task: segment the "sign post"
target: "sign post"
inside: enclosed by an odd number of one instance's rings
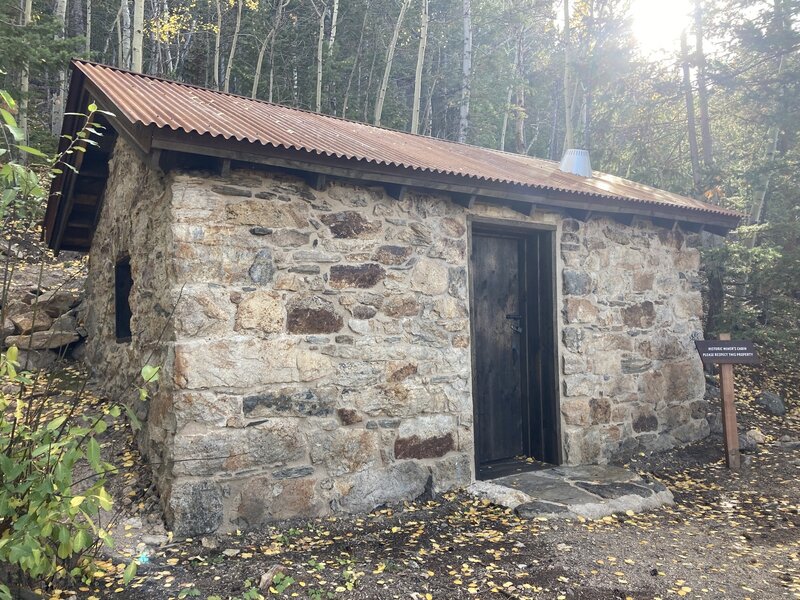
[[[735,403],[733,364],[758,364],[759,360],[752,341],[730,341],[730,334],[719,334],[719,341],[695,341],[696,347],[704,364],[711,363],[718,364],[720,373],[720,385],[722,405],[722,420],[726,462],[728,468],[735,471],[740,469],[741,465]]]

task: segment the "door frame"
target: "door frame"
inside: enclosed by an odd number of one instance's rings
[[[540,313],[540,318],[551,320],[552,326],[550,343],[552,351],[548,352],[552,366],[552,373],[550,389],[546,390],[553,416],[553,426],[555,430],[555,464],[563,464],[563,440],[561,435],[559,357],[558,281],[557,226],[552,224],[512,221],[510,220],[467,215],[467,254],[470,325],[471,384],[473,416],[473,460],[476,477],[480,466],[477,441],[478,421],[476,379],[477,361],[476,348],[474,343],[475,335],[474,310],[473,305],[474,291],[473,270],[472,265],[473,231],[478,230],[481,234],[530,238],[543,234],[549,239],[550,260],[547,266],[550,271],[550,302],[552,309],[547,316]],[[528,405],[523,408],[523,413],[531,413],[533,380],[526,372],[524,379],[527,383],[527,388],[523,393]],[[526,325],[525,356],[528,363],[531,334]]]

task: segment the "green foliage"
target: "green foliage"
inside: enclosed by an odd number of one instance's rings
[[[797,339],[800,323],[800,222],[795,220],[778,226],[770,224],[741,227],[721,245],[705,249],[703,255],[707,276],[720,278],[725,294],[725,308],[710,325],[707,335],[714,336],[720,332],[730,332],[738,337],[755,339],[770,355],[770,360],[774,367],[790,368],[795,359]],[[754,246],[753,239],[757,234],[760,241]]]
[[[88,407],[82,395],[83,387],[65,402],[53,400],[57,377],[55,371],[36,377],[20,370],[18,349],[12,347],[0,355],[0,524],[0,570],[6,583],[0,583],[0,599],[11,598],[10,584],[26,587],[34,583],[48,585],[56,579],[89,581],[93,572],[93,558],[100,545],[113,546],[113,541],[101,519],[101,513],[112,510],[112,500],[105,487],[107,475],[117,469],[102,459],[98,436],[105,432],[110,422],[121,416],[121,406],[113,405],[102,410]],[[44,193],[40,180],[49,180],[58,173],[66,155],[84,150],[86,144],[95,144],[100,131],[91,121],[97,106],[90,105],[86,114],[77,115],[84,119],[84,126],[75,138],[69,138],[62,153],[52,158],[38,150],[19,143],[21,136],[14,115],[16,104],[9,94],[0,91],[0,116],[5,144],[0,158],[12,159],[0,164],[0,215],[5,231],[19,235],[41,218]],[[147,399],[146,387],[158,381],[159,368],[146,365],[142,370],[140,398]],[[3,263],[1,299],[7,299],[14,269],[9,260]],[[31,168],[13,159],[11,149],[17,154],[43,159],[39,175]],[[137,565],[134,561],[125,572],[126,581],[133,577]],[[76,480],[79,467],[83,474]]]
[[[86,414],[54,414],[48,410],[46,396],[38,400],[25,392],[28,378],[17,371],[16,348],[10,348],[0,359],[0,371],[4,384],[13,383],[19,385],[19,391],[13,398],[4,392],[0,397],[0,448],[0,565],[4,565],[20,579],[48,580],[54,577],[88,578],[91,561],[87,559],[99,543],[112,544],[110,536],[98,523],[99,512],[111,510],[112,501],[105,487],[105,475],[115,469],[112,465],[101,460],[95,436],[106,430],[107,424],[102,415]],[[78,489],[73,478],[76,465],[85,460],[96,477]]]
[[[38,175],[32,170],[17,162],[11,160],[4,163],[0,162],[0,221],[6,223],[12,219],[26,228],[42,218],[44,192]],[[5,141],[5,148],[0,149],[0,160],[9,156],[13,147],[23,153],[35,156],[44,156],[41,152],[19,143],[23,140],[23,134],[14,116],[17,109],[16,101],[6,92],[0,89],[0,118],[2,122],[2,136]]]
[[[292,577],[281,572],[277,572],[273,578],[272,583],[270,590],[271,592],[280,594],[284,592],[287,588],[295,582],[295,581]]]

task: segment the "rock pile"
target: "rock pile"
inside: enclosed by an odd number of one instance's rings
[[[81,298],[77,292],[58,288],[48,291],[35,288],[28,290],[14,290],[9,293],[3,312],[5,316],[0,333],[3,348],[15,346],[20,350],[20,362],[26,369],[40,369],[52,365],[59,357],[86,337],[86,332],[80,324],[79,319]]]

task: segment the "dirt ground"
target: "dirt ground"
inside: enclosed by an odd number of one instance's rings
[[[800,597],[800,478],[800,424],[800,379],[796,375],[780,378],[764,377],[756,371],[741,369],[737,377],[737,404],[744,431],[757,426],[767,439],[745,458],[746,466],[737,475],[724,468],[721,437],[714,435],[697,444],[664,453],[637,457],[625,466],[655,475],[672,489],[676,505],[640,515],[620,515],[596,521],[520,520],[511,512],[454,492],[432,501],[381,510],[364,517],[342,517],[283,523],[263,530],[178,542],[166,539],[160,547],[137,545],[144,534],[159,532],[157,501],[134,448],[131,433],[124,427],[110,430],[104,444],[112,459],[126,467],[110,486],[123,511],[115,530],[119,548],[100,564],[99,578],[91,586],[57,592],[51,597],[88,599],[249,598],[270,597],[411,599],[487,597],[576,599],[733,598],[765,599]],[[769,416],[752,401],[762,386],[784,395],[791,410],[786,417]],[[134,554],[141,560],[137,575],[127,587],[122,585],[122,569]]]

